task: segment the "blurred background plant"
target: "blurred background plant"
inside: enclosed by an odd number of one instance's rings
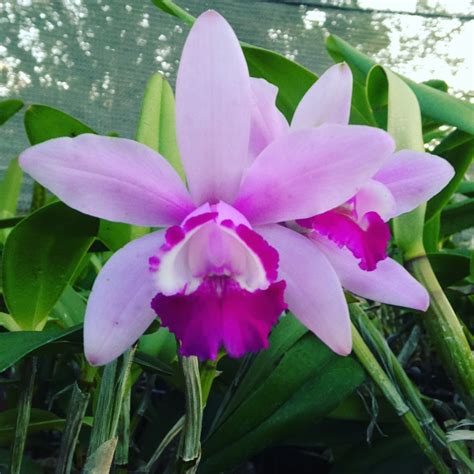
[[[212,5],[232,20],[246,9],[246,20],[235,23],[240,38],[280,51],[282,55],[244,44],[244,50],[251,74],[268,80],[279,87],[278,106],[288,118],[316,75],[293,62],[294,58],[321,72],[331,62],[347,61],[355,77],[351,122],[387,128],[400,147],[425,148],[446,158],[457,169],[455,179],[425,207],[395,221],[391,254],[403,262],[429,288],[433,302],[427,315],[348,296],[353,321],[354,355],[345,359],[335,355],[288,314],[272,332],[270,349],[237,361],[224,357],[216,364],[198,364],[192,359],[177,360],[175,338],[164,329],[154,325],[131,351],[101,370],[88,366],[82,354],[81,325],[90,288],[99,270],[114,251],[150,229],[103,221],[83,215],[54,200],[39,185],[24,180],[16,159],[9,161],[0,184],[0,239],[3,258],[0,345],[0,472],[179,472],[229,472],[256,473],[311,472],[472,472],[474,369],[471,349],[473,340],[474,266],[472,240],[474,187],[468,177],[474,146],[474,109],[466,98],[473,83],[463,82],[469,74],[461,68],[454,72],[462,57],[472,62],[472,53],[456,50],[457,56],[435,45],[460,43],[474,33],[468,2],[454,2],[433,9],[430,2],[390,2],[406,12],[379,12],[366,9],[371,2],[309,2],[299,7],[290,2],[184,2],[194,14]],[[152,5],[67,2],[40,7],[34,2],[0,2],[1,21],[9,30],[0,52],[5,83],[1,85],[0,122],[3,126],[2,154],[14,156],[27,146],[21,127],[32,145],[55,137],[99,133],[133,137],[159,151],[174,164],[180,162],[174,140],[173,78],[185,28],[194,20],[188,11],[167,0],[154,0]],[[322,42],[324,29],[338,32],[357,47],[363,34],[365,54],[334,34],[326,38],[327,57]],[[284,27],[263,28],[267,12],[273,12],[272,21],[284,21]],[[400,78],[378,63],[389,66],[424,85]],[[129,15],[141,23],[136,30],[129,28]],[[416,38],[411,38],[404,25],[416,28]],[[35,104],[40,99],[59,108]],[[145,86],[142,81],[158,69]],[[11,33],[20,24],[16,39]],[[410,126],[396,127],[400,120]]]

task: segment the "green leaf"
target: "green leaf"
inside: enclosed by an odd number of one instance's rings
[[[260,386],[262,380],[267,378],[278,363],[283,354],[287,352],[290,348],[308,332],[307,328],[302,325],[293,315],[289,314],[280,320],[278,324],[272,331],[268,349],[257,354],[252,363],[245,372],[242,378],[238,380],[238,384],[230,399],[226,405],[221,407],[220,422],[224,421],[256,388]]]
[[[23,173],[18,163],[18,159],[14,159],[10,161],[3,179],[0,183],[0,218],[2,219],[11,218],[15,216],[17,208],[18,198],[19,197]],[[0,242],[3,244],[9,231],[3,230],[0,233]]]
[[[150,228],[146,227],[136,226],[128,224],[103,220],[101,220],[98,234],[98,238],[111,250],[115,251],[120,249],[132,240],[143,236],[150,232]]]
[[[86,133],[95,133],[92,129],[78,120],[65,113],[50,107],[42,105],[30,105],[26,111],[24,120],[26,132],[29,140],[32,145],[38,144],[50,139],[62,137],[74,137]]]
[[[21,329],[15,321],[10,315],[6,313],[0,312],[0,326],[2,326],[9,331],[21,331]]]
[[[179,174],[184,181],[185,177],[184,170],[181,161],[176,138],[174,96],[170,85],[162,75],[157,73],[152,76],[148,82],[145,90],[141,113],[137,129],[136,140],[146,145],[159,153],[166,158]]]
[[[474,134],[474,106],[466,101],[463,101],[434,88],[423,84],[418,84],[408,79],[398,76],[412,89],[418,100],[423,115],[441,123],[451,125],[471,134]],[[377,63],[365,55],[340,38],[334,35],[330,35],[326,41],[326,46],[331,57],[336,61],[345,61],[350,65],[351,69],[356,70],[363,75],[367,75],[372,67]]]
[[[397,150],[408,149],[419,151],[424,151],[424,146],[422,138],[421,115],[416,96],[403,80],[388,69],[380,66],[374,66],[370,71],[367,77],[367,96],[379,124],[385,128],[395,140]],[[394,219],[393,224],[395,242],[404,253],[405,259],[424,254],[423,241],[423,233],[425,205],[421,205],[416,209]]]
[[[296,107],[306,92],[313,84],[317,80],[317,76],[302,66],[292,61],[277,53],[271,51],[246,44],[242,44],[242,48],[249,68],[250,76],[264,79],[278,87],[277,106],[290,122]]]
[[[158,330],[152,333],[143,335],[139,340],[138,351],[143,354],[145,354],[151,358],[165,362],[167,364],[171,364],[177,357],[177,350],[178,348],[175,336],[165,327],[160,327]]]
[[[45,323],[50,312],[60,297],[73,275],[81,260],[87,252],[98,232],[98,219],[79,213],[60,202],[56,202],[40,209],[21,221],[11,232],[6,241],[3,256],[3,284],[5,301],[11,315],[23,330],[41,330]]]
[[[425,85],[443,92],[448,92],[448,85],[445,81],[436,79],[431,79],[433,80],[428,80],[423,82]]]
[[[376,439],[372,447],[372,443],[368,444],[366,440],[358,440],[359,442],[351,445],[340,457],[336,456],[334,469],[331,470],[331,474],[345,474],[349,473],[354,474],[399,474],[400,472],[413,473],[419,473],[426,472],[429,462],[423,455],[411,438],[407,435],[403,434],[385,434],[385,427],[381,427],[385,436],[381,439]]]
[[[441,236],[448,236],[470,228],[474,228],[474,198],[469,198],[446,207],[441,214]]]
[[[0,101],[0,125],[3,125],[5,123],[22,108],[24,104],[22,100],[16,99],[7,99],[9,100]]]
[[[434,150],[433,154],[441,156],[447,160],[455,169],[455,175],[445,188],[430,200],[427,205],[426,216],[427,221],[431,219],[438,213],[439,213],[448,202],[459,186],[472,161],[474,154],[474,138],[468,134],[458,130],[455,130],[444,139]]]
[[[469,276],[470,272],[470,256],[447,251],[443,251],[444,252],[428,253],[427,255],[434,271],[442,287],[444,288],[453,284]]]
[[[36,331],[20,331],[16,332],[0,333],[0,346],[2,349],[0,352],[0,372],[2,372],[10,367],[16,362],[32,352],[42,347],[54,342],[67,342],[76,341],[79,334],[82,333],[82,326],[62,330],[56,327],[47,328],[40,332]]]
[[[69,285],[67,285],[63,293],[52,310],[51,313],[51,318],[56,319],[61,322],[61,325],[66,328],[70,328],[83,323],[86,306],[86,300],[80,295]]]
[[[278,338],[281,345],[276,359],[276,352],[269,354],[270,364],[263,360],[269,351],[262,352],[258,357],[265,370],[257,370],[261,375],[256,385],[254,381],[255,372],[249,371],[249,383],[252,388],[227,418],[213,431],[203,445],[202,472],[216,472],[227,470],[269,446],[277,444],[296,432],[303,429],[330,412],[362,382],[364,374],[359,365],[350,357],[339,357],[313,335],[308,333],[302,336],[296,332],[286,341],[282,332]],[[246,375],[238,384],[246,385]],[[271,340],[270,348],[274,347]]]
[[[460,194],[462,194],[468,197],[474,197],[474,181],[462,181],[459,185],[457,190],[456,192]]]

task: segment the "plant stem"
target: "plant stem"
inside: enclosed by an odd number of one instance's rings
[[[75,449],[82,425],[83,420],[89,402],[90,394],[82,391],[77,384],[74,384],[69,404],[64,433],[62,437],[61,446],[55,474],[68,474],[72,471],[72,466]]]
[[[21,381],[20,396],[18,404],[18,410],[16,422],[15,434],[10,465],[10,474],[20,474],[21,468],[30,419],[32,399],[34,389],[34,385],[37,369],[37,357],[31,357],[24,360],[21,367]]]
[[[202,421],[203,409],[202,392],[199,369],[199,361],[195,355],[190,357],[183,357],[181,360],[185,383],[186,412],[185,416],[183,429],[178,450],[177,471],[183,473],[192,473],[196,472],[199,462],[201,454],[201,445],[200,441],[202,428]]]
[[[130,389],[129,380],[129,376],[135,350],[136,349],[132,348],[125,352],[121,359],[120,368],[117,359],[105,366],[102,375],[97,403],[94,413],[94,424],[92,430],[88,452],[86,466],[92,472],[98,465],[103,470],[108,462],[112,463],[117,443],[117,430],[119,423],[121,411],[123,407],[123,402],[126,391]],[[99,472],[109,472],[104,470]]]
[[[46,191],[44,187],[35,181],[33,185],[33,190],[31,203],[30,210],[32,212],[42,207],[43,207],[46,202]]]
[[[418,421],[382,368],[364,341],[354,324],[352,326],[353,350],[359,360],[373,380],[393,407],[423,452],[430,460],[433,465],[439,474],[449,474],[451,471],[431,445]]]
[[[474,413],[474,357],[460,322],[443,291],[425,254],[407,261],[406,265],[413,274],[425,287],[428,291],[430,296],[430,306],[428,311],[422,315],[423,321],[428,333],[436,348],[444,367],[460,394],[469,412]]]
[[[418,389],[412,382],[407,375],[400,362],[387,344],[386,340],[359,305],[355,304],[350,304],[349,306],[352,319],[360,332],[369,343],[373,350],[377,353],[383,364],[386,370],[392,377],[396,379],[397,386],[403,394],[407,403],[426,433],[428,439],[434,443],[434,449],[442,450],[445,454],[449,454],[449,448],[454,453],[454,461],[462,463],[468,472],[474,472],[474,466],[472,462],[469,458],[464,447],[461,443],[454,443],[448,448],[445,432],[438,424],[424,404]]]
[[[116,389],[115,381],[117,366],[117,360],[114,360],[105,366],[102,372],[97,401],[94,412],[94,422],[89,443],[88,452],[88,457],[91,457],[98,448],[110,438],[110,427],[113,414],[114,396]]]
[[[217,370],[216,368],[217,364],[217,360],[213,361],[209,360],[202,365],[200,373],[200,379],[202,394],[202,404],[203,408],[205,407],[213,382],[217,374]]]
[[[150,459],[144,467],[139,470],[139,472],[152,472],[153,467],[166,448],[184,428],[186,416],[182,416],[170,430],[159,445]],[[207,361],[202,365],[200,373],[201,397],[201,401],[202,409],[204,409],[214,380],[217,374],[217,370],[216,368],[218,360],[214,361]]]

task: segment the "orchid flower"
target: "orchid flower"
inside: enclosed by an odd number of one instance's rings
[[[337,352],[345,354],[351,351],[351,335],[348,317],[342,313],[315,313],[302,307],[315,308],[321,292],[305,292],[306,288],[287,275],[298,265],[308,267],[308,279],[314,280],[321,276],[316,269],[322,254],[329,261],[343,287],[357,295],[381,302],[425,311],[430,303],[428,293],[403,267],[387,256],[387,245],[390,238],[390,229],[387,222],[390,218],[409,212],[439,192],[453,177],[454,171],[450,164],[440,157],[415,151],[401,150],[382,162],[378,170],[344,203],[329,210],[316,213],[309,218],[288,222],[283,226],[267,226],[259,231],[271,245],[278,249],[280,256],[280,273],[287,283],[287,302],[304,324]],[[324,129],[330,134],[329,124],[348,125],[352,91],[352,76],[348,65],[341,63],[333,66],[309,89],[297,107],[290,125],[276,107],[277,88],[262,79],[251,79],[253,100],[251,138],[249,149],[250,162],[283,136],[293,135],[296,131]],[[304,256],[300,255],[297,246],[304,234],[308,249]],[[315,257],[311,264],[301,259],[309,257],[313,253]],[[358,165],[351,169],[347,168],[346,172],[349,176]],[[369,142],[362,147],[371,147]],[[294,156],[289,160],[295,162]]]
[[[249,163],[249,145],[252,141],[251,123],[254,107],[250,78],[243,54],[233,30],[219,14],[210,10],[199,17],[190,31],[183,50],[176,83],[176,120],[177,138],[189,189],[168,162],[156,152],[132,140],[87,134],[72,138],[57,138],[29,148],[19,157],[22,168],[71,207],[92,216],[137,225],[164,228],[133,241],[115,253],[107,262],[94,283],[87,307],[84,326],[85,355],[92,365],[103,365],[116,358],[140,337],[157,316],[178,337],[181,355],[196,355],[201,359],[215,359],[221,347],[233,358],[267,347],[269,332],[287,306],[312,329],[322,321],[335,330],[326,338],[324,330],[314,331],[338,353],[347,353],[346,333],[349,319],[341,284],[324,251],[307,238],[275,224],[310,217],[345,204],[393,153],[394,142],[386,132],[369,127],[334,124],[283,134],[267,146]],[[343,338],[337,335],[341,320]],[[284,270],[279,272],[279,252]],[[264,239],[270,235],[272,245]]]

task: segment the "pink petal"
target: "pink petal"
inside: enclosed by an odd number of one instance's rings
[[[317,245],[324,253],[337,273],[344,288],[359,296],[384,303],[426,311],[429,305],[429,296],[425,288],[406,271],[401,265],[389,258],[379,262],[376,269],[370,272],[362,270],[358,265],[357,259],[346,249],[341,249],[324,237],[317,237],[315,241]]]
[[[394,154],[392,158],[386,162],[373,178],[384,184],[390,191],[395,198],[397,206],[395,215],[399,215],[410,211],[414,209],[431,198],[447,185],[454,175],[454,170],[450,164],[445,160],[439,157],[425,153],[406,150],[403,150]]]
[[[360,188],[354,198],[356,214],[361,218],[368,212],[375,212],[386,222],[396,214],[396,202],[394,197],[388,188],[383,184],[381,182],[370,179]]]
[[[32,147],[23,152],[20,157],[20,166],[37,181],[56,195],[69,206],[87,214],[110,220],[145,226],[163,226],[181,221],[194,207],[189,195],[182,181],[169,163],[162,157],[148,147],[131,140],[86,134],[73,138],[60,138],[51,140]]]
[[[372,127],[335,125],[331,124],[309,130],[298,130],[276,140],[264,149],[245,174],[234,206],[246,216],[252,224],[262,224],[280,222],[309,217],[337,207],[355,195],[364,182],[368,180],[391,154],[394,147],[393,139],[384,131]]]
[[[84,325],[84,342],[86,359],[93,365],[105,365],[120,355],[139,338],[153,321],[156,316],[150,306],[151,302],[157,291],[149,267],[148,260],[162,244],[164,233],[160,231],[145,236],[131,242],[114,254],[108,261],[96,279],[88,301]]]
[[[216,359],[219,349],[223,347],[231,357],[240,357],[249,352],[255,352],[268,347],[268,337],[270,330],[286,307],[283,297],[285,282],[273,283],[268,289],[251,292],[241,289],[235,281],[224,277],[222,278],[207,278],[193,294],[166,296],[158,294],[151,304],[161,320],[163,325],[173,332],[181,343],[180,353],[186,356],[197,355],[201,360]]]
[[[311,240],[290,229],[277,225],[258,227],[257,232],[261,234],[270,244],[276,248],[280,256],[280,266],[279,275],[286,283],[285,297],[289,308],[300,321],[334,351],[342,356],[351,353],[351,330],[349,314],[342,288],[337,275],[324,255]]]
[[[291,125],[292,129],[300,129],[316,127],[326,123],[348,124],[349,120],[352,91],[352,74],[348,65],[344,63],[340,63],[330,67],[306,93],[300,102],[294,114]]]
[[[336,210],[317,215],[310,219],[312,228],[321,235],[326,237],[333,242],[340,248],[345,247],[350,250],[354,257],[361,260],[359,265],[361,269],[368,271],[373,271],[379,262],[387,257],[386,251],[390,237],[390,228],[383,221],[377,213],[373,212],[366,213],[359,223],[355,221],[349,216]]]
[[[182,54],[176,84],[176,119],[178,143],[191,194],[197,205],[209,201],[213,202],[221,200],[231,203],[237,192],[244,168],[248,160],[247,156],[250,130],[250,114],[251,108],[250,83],[247,66],[239,43],[232,29],[224,18],[214,11],[208,11],[197,19],[188,36]]]
[[[276,99],[278,92],[278,88],[272,84],[263,79],[251,78],[252,103],[251,124],[249,151],[250,160],[253,161],[267,145],[277,138],[287,133],[290,128],[285,118],[276,106]]]

